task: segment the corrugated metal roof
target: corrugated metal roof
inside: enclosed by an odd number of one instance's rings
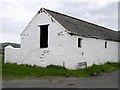
[[[88,37],[101,39],[115,41],[120,41],[118,38],[118,32],[116,31],[114,31],[110,29],[108,29],[104,27],[94,24],[78,19],[70,16],[66,15],[53,11],[49,10],[44,8],[44,10],[45,10],[55,19],[65,28],[73,34],[80,35],[78,36]]]

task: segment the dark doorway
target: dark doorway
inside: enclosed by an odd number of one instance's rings
[[[40,48],[47,48],[48,46],[48,25],[44,25],[40,26]]]

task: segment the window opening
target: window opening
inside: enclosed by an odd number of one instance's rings
[[[81,48],[81,40],[83,39],[79,38],[78,39],[78,47]]]
[[[48,25],[41,25],[40,28],[40,48],[47,48],[48,46]]]

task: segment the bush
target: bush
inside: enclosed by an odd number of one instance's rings
[[[65,67],[58,65],[50,65],[45,68],[47,68],[58,69],[67,69]]]

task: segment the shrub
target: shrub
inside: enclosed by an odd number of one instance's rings
[[[46,66],[46,68],[59,69],[67,69],[65,67],[58,65],[51,65],[53,64]]]

